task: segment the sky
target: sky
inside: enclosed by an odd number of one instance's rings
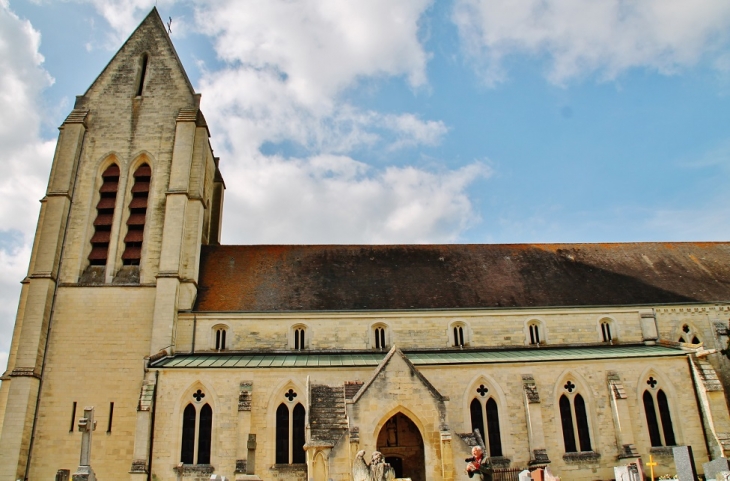
[[[201,107],[211,129],[211,142],[227,185],[222,240],[225,244],[488,243],[683,241],[729,240],[730,233],[730,43],[730,3],[711,0],[375,0],[0,0],[0,263],[0,366],[6,363],[22,279],[26,273],[41,199],[44,195],[59,126],[86,89],[154,5],[170,26],[172,39],[195,89],[202,94]]]

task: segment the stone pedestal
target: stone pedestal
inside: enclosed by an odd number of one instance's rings
[[[93,469],[89,466],[79,466],[76,472],[73,474],[72,479],[74,481],[96,481],[95,475]]]

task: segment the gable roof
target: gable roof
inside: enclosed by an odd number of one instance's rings
[[[96,85],[106,74],[131,43],[141,37],[149,35],[153,28],[157,33],[161,33],[160,37],[164,39],[164,47],[169,49],[170,56],[173,58],[184,81],[189,89],[190,93],[194,95],[195,91],[180,60],[163,22],[155,6],[127,39],[88,88],[84,95],[88,95]]]
[[[202,246],[198,294],[194,310],[203,312],[324,311],[483,308],[511,308],[579,306],[649,305],[679,303],[710,303],[730,301],[730,243],[663,243],[456,245]]]

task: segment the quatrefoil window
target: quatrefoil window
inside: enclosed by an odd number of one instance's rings
[[[297,398],[297,393],[293,391],[294,390],[290,388],[284,395],[290,402],[293,401],[296,396]]]
[[[572,393],[576,387],[576,385],[569,380],[564,386],[565,389],[570,393]]]
[[[481,397],[484,397],[489,390],[482,384],[476,389],[477,393],[479,393]]]
[[[198,402],[199,402],[205,397],[205,393],[204,393],[199,389],[194,393],[193,394],[193,398]]]
[[[648,381],[647,379],[647,384],[650,385],[650,386],[653,390],[658,383],[658,381],[652,377],[650,377]]]

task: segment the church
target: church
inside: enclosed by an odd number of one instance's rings
[[[657,475],[676,473],[671,448],[691,445],[696,465],[730,455],[730,363],[721,351],[727,347],[730,315],[730,243],[521,244],[512,245],[220,245],[225,184],[199,101],[157,12],[154,8],[83,94],[61,126],[47,189],[43,199],[28,272],[23,281],[9,358],[0,389],[0,481],[52,480],[60,470],[77,471],[82,437],[78,424],[92,406],[96,423],[90,446],[90,466],[101,481],[187,481],[209,479],[214,474],[247,481],[350,481],[358,451],[379,451],[398,477],[419,481],[467,481],[463,463],[475,445],[483,445],[498,480],[518,470],[547,466],[563,480],[613,480],[615,467],[653,458]]]

